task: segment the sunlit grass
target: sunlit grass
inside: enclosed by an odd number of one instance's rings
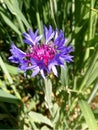
[[[91,130],[97,130],[98,124],[98,100],[98,37],[98,1],[96,0],[60,0],[10,0],[0,0],[0,18],[1,16],[0,25],[0,129],[12,129],[16,128],[19,129],[50,130],[81,130],[89,128]],[[69,64],[65,64],[65,69],[58,68],[59,75],[57,79],[53,74],[49,75],[49,79],[47,79],[44,84],[44,81],[39,75],[33,78],[30,77],[30,71],[25,78],[22,72],[17,72],[17,65],[9,63],[8,58],[11,54],[10,54],[9,50],[11,46],[11,40],[20,48],[24,51],[28,47],[22,43],[22,33],[28,31],[29,27],[30,28],[35,31],[38,27],[40,34],[43,34],[43,25],[52,25],[54,29],[56,28],[64,30],[65,36],[69,38],[68,44],[72,43],[75,51],[71,54],[74,55],[73,63]]]

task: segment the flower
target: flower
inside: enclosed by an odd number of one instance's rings
[[[28,70],[32,70],[32,75],[30,76],[34,76],[40,73],[45,80],[46,75],[51,73],[52,72],[53,72],[55,76],[59,76],[58,75],[56,66],[59,66],[64,67],[64,62],[68,62],[69,63],[73,61],[73,59],[72,61],[73,56],[69,54],[73,51],[73,49],[72,45],[67,46],[66,43],[69,40],[65,38],[64,39],[64,34],[62,30],[59,31],[57,30],[54,31],[50,25],[48,29],[45,25],[44,28],[44,34],[42,35],[38,35],[38,30],[34,33],[30,28],[29,33],[23,33],[24,38],[23,41],[25,43],[29,45],[29,46],[26,51],[27,52],[24,52],[16,47],[14,43],[13,43],[11,48],[10,51],[12,55],[9,58],[10,61],[19,65],[19,69],[24,71],[25,72]],[[41,42],[42,37],[44,37],[44,42]]]

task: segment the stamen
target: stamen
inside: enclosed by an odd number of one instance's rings
[[[27,55],[27,58],[33,58],[39,61],[42,60],[43,60],[44,64],[47,66],[49,61],[54,57],[56,50],[55,48],[49,45],[43,44],[39,45],[41,46],[34,46],[33,48],[33,46],[29,49],[31,50],[33,50],[28,53],[27,53],[26,57]]]

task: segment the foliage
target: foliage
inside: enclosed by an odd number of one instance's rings
[[[97,31],[98,25],[98,0],[62,0],[0,0],[0,18],[1,16],[0,25],[0,129],[19,129],[30,130],[28,129],[40,130],[86,130],[87,128],[91,130],[97,130],[98,124],[98,86],[98,29]],[[51,25],[55,28],[61,29],[65,32],[65,36],[69,38],[69,43],[72,43],[75,49],[72,55],[74,55],[74,62],[71,64],[65,64],[65,69],[58,69],[59,73],[58,79],[52,74],[44,81],[39,75],[33,78],[30,77],[28,71],[27,77],[24,77],[23,73],[18,73],[16,65],[9,63],[8,58],[10,54],[9,50],[11,46],[12,40],[20,49],[25,50],[27,46],[23,44],[22,39],[22,33],[28,31],[29,27],[34,30],[39,29],[40,34],[43,33],[43,25]]]

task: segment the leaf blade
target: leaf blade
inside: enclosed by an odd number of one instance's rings
[[[50,126],[50,127],[54,127],[53,126],[51,122],[47,117],[42,115],[43,114],[38,113],[31,111],[33,112],[29,112],[29,116],[32,120],[33,122],[44,123]]]
[[[19,97],[18,99],[16,96],[15,96],[11,94],[4,91],[5,90],[0,90],[0,101],[3,102],[14,103],[15,104],[20,103]]]
[[[89,128],[89,130],[97,130],[98,128],[97,123],[95,119],[94,115],[90,107],[87,103],[86,101],[80,100],[79,102],[80,108],[84,117]]]

